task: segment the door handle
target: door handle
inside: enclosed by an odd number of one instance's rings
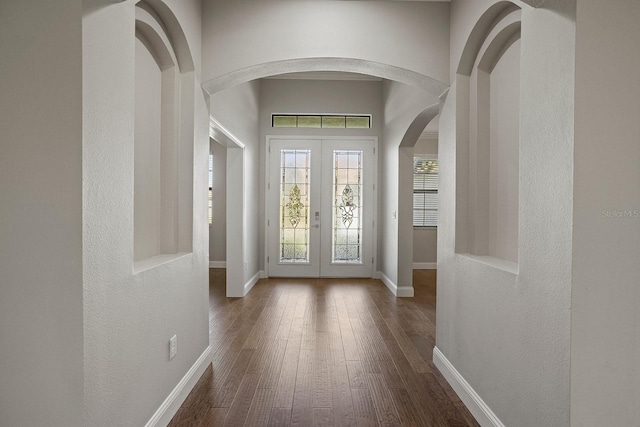
[[[311,227],[315,228],[319,228],[321,226],[318,224],[316,224]]]

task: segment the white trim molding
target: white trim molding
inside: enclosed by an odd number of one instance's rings
[[[387,276],[383,272],[379,271],[378,274],[381,280],[393,294],[397,297],[414,297],[414,290],[412,286],[407,286],[399,287]]]
[[[226,261],[210,261],[209,264],[209,268],[226,268]]]
[[[260,278],[260,271],[258,271],[244,286],[244,295],[246,296],[247,294],[253,287],[258,281]]]
[[[442,374],[481,426],[505,427],[498,417],[457,370],[440,350],[436,345],[433,351],[433,363]]]
[[[222,145],[228,148],[245,148],[245,144],[243,143],[232,133],[217,120],[212,116],[210,116],[209,136],[216,141]]]
[[[146,424],[145,427],[167,426],[178,410],[207,368],[211,363],[212,349],[209,345],[180,381]]]
[[[413,268],[414,270],[418,269],[435,270],[437,269],[437,262],[414,262],[413,264]]]

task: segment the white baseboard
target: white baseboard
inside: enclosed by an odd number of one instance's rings
[[[376,279],[381,280],[381,274],[383,274],[379,271],[375,271],[377,272],[374,272],[373,279]]]
[[[259,273],[259,278],[262,279],[268,278],[268,277],[265,271],[264,270],[260,270]]]
[[[413,263],[413,269],[424,269],[433,270],[437,269],[437,263],[435,262],[420,262],[416,263]]]
[[[481,426],[485,426],[504,427],[504,425],[496,415],[482,399],[478,394],[437,347],[434,347],[433,356],[433,362]]]
[[[226,268],[226,261],[210,261],[209,264],[209,268]]]
[[[260,277],[260,272],[257,272],[244,286],[244,295],[246,295],[253,287],[258,281]]]
[[[211,363],[212,350],[209,345],[181,380],[172,391],[162,404],[147,423],[145,427],[167,426],[176,413],[206,369]]]
[[[413,287],[399,287],[387,276],[382,272],[378,272],[380,279],[396,297],[414,297],[414,291]]]

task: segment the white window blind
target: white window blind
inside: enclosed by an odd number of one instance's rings
[[[438,217],[438,160],[425,157],[414,157],[413,180],[413,227],[437,227]]]

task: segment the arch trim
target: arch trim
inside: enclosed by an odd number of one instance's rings
[[[490,74],[502,56],[511,45],[520,39],[521,31],[521,23],[519,20],[509,24],[502,29],[492,38],[478,63],[478,68]]]
[[[144,10],[157,20],[169,40],[171,47],[176,57],[178,66],[181,73],[190,72],[195,70],[193,58],[184,32],[178,20],[169,7],[161,0],[140,0],[136,5],[136,7]]]
[[[365,74],[385,79],[397,81],[424,90],[429,93],[439,96],[448,89],[448,85],[438,80],[410,70],[386,64],[361,59],[330,57],[317,57],[313,58],[302,58],[276,61],[247,67],[226,74],[204,82],[202,86],[210,95],[228,88],[253,80],[286,73],[318,71],[335,71]]]
[[[521,10],[520,7],[510,1],[499,1],[487,9],[475,24],[468,38],[459,61],[456,73],[461,75],[470,76],[479,53],[482,47],[490,33],[503,18],[513,12]]]
[[[428,107],[416,116],[405,133],[400,143],[399,147],[414,147],[424,129],[440,112],[440,104],[438,103]]]

